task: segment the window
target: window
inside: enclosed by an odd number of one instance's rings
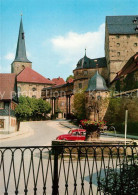
[[[87,74],[88,76],[88,71],[86,69],[84,72],[85,77]]]
[[[117,56],[120,56],[120,52],[117,52]]]
[[[134,43],[135,48],[137,45],[137,43]]]
[[[36,88],[34,87],[33,86],[32,91],[36,91]]]
[[[82,88],[82,83],[79,83],[79,88]]]
[[[34,96],[33,94],[32,98],[36,98],[35,94]]]
[[[117,43],[118,48],[120,45],[120,43]]]
[[[120,38],[120,36],[118,35],[115,36],[118,38]]]
[[[4,102],[0,102],[0,109],[4,109]]]
[[[4,119],[0,119],[0,128],[4,128]]]
[[[17,105],[13,102],[11,102],[11,110],[15,110],[16,106]]]

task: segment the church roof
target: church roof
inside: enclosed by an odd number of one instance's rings
[[[53,77],[52,82],[56,84],[54,85],[61,85],[66,84],[66,83],[63,78],[57,77],[59,78],[54,78]]]
[[[98,66],[100,68],[107,67],[107,65],[106,58],[104,57],[99,58],[91,59],[86,56],[86,52],[85,55],[85,56],[78,61],[77,66],[75,70],[78,69],[87,69],[96,68]]]
[[[108,89],[106,85],[106,83],[104,79],[98,72],[97,70],[95,74],[94,75],[94,77],[93,75],[89,81],[88,87],[86,91],[107,91]]]
[[[52,81],[44,77],[32,69],[28,67],[27,67],[17,75],[17,82],[33,83],[44,84],[52,84],[50,85],[54,84]]]
[[[15,92],[13,91],[17,92],[16,77],[16,74],[12,73],[13,74],[7,73],[8,74],[0,73],[0,91],[1,97],[0,95],[0,100],[9,100],[13,99],[17,100],[17,98],[13,92]],[[13,97],[12,98],[12,93],[15,96]]]
[[[130,16],[106,16],[106,21],[107,27],[109,34],[138,34],[138,15],[132,15]]]
[[[26,54],[25,39],[23,27],[22,19],[21,17],[19,32],[17,46],[16,53],[14,61],[21,62],[30,62],[27,58]]]

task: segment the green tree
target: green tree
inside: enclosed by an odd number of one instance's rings
[[[76,117],[80,120],[85,118],[86,117],[85,106],[85,94],[84,90],[82,90],[78,91],[76,94],[75,92],[74,99],[74,113]]]
[[[74,76],[73,75],[69,75],[66,80],[66,83],[70,78],[74,79]]]
[[[15,114],[17,118],[18,122],[26,120],[28,121],[29,120],[39,120],[46,116],[45,115],[49,113],[51,109],[51,107],[49,103],[41,99],[37,99],[28,97],[24,97],[22,95],[19,99],[19,103],[16,108],[15,110]]]

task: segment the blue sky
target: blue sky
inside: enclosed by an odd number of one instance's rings
[[[25,34],[26,46],[28,59],[33,62],[33,69],[48,78],[52,78],[60,76],[66,79],[67,76],[71,74],[79,59],[83,57],[85,48],[87,49],[87,56],[91,58],[104,57],[104,25],[106,16],[115,15],[133,15],[138,14],[137,0],[0,0],[0,72],[10,72],[10,65],[14,58],[16,50],[20,19],[20,13],[23,12],[23,23]]]

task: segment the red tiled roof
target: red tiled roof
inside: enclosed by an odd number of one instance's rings
[[[33,83],[46,84],[54,84],[52,81],[44,77],[32,69],[28,67],[26,67],[23,71],[18,74],[17,78],[17,82]]]
[[[135,54],[135,55],[131,57],[121,70],[117,73],[117,75],[112,82],[114,82],[116,80],[120,79],[120,77],[124,76],[131,73],[132,72],[138,70],[138,53]]]
[[[8,100],[12,99],[12,95],[15,95],[11,92],[14,92],[16,87],[15,85],[16,83],[16,74],[12,73],[13,74],[6,74],[0,73],[0,100]]]
[[[67,82],[68,83],[73,83],[74,79],[73,78],[69,78]]]
[[[53,81],[55,85],[61,85],[66,84],[66,83],[63,78],[57,77],[59,78],[53,78],[52,81]]]

